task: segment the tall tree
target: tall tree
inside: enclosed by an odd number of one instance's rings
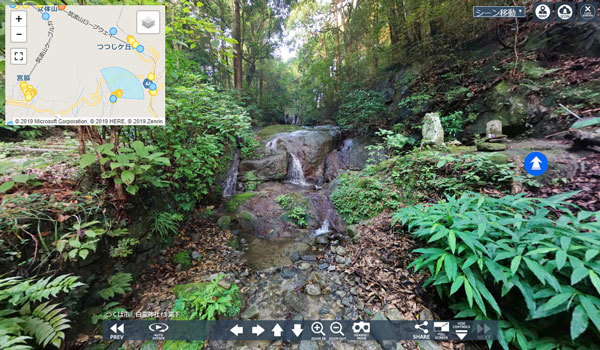
[[[234,57],[234,84],[236,89],[241,90],[243,87],[243,67],[242,69],[243,61],[243,49],[241,25],[240,4],[240,0],[233,0],[234,4],[234,12],[233,19],[234,17],[233,30],[233,38],[237,41],[234,45],[235,56]]]

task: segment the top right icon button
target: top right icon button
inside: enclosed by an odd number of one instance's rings
[[[578,4],[578,21],[589,22],[598,22],[598,4],[591,2],[583,2]]]

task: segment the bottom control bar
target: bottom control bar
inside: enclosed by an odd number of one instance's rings
[[[283,340],[287,341],[314,340],[348,341],[375,340],[379,341],[388,340],[396,341],[403,340],[471,340],[498,340],[498,321],[449,320],[445,321],[424,320],[420,321],[397,321],[375,320],[370,321],[334,320],[275,320],[271,321],[225,320],[214,321],[122,320],[104,320],[103,325],[103,340],[183,340],[187,341],[202,340]]]

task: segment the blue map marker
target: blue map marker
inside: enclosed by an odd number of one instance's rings
[[[549,165],[547,157],[543,153],[539,152],[530,152],[526,157],[524,161],[524,167],[528,174],[534,176],[538,176],[544,174],[547,170]]]

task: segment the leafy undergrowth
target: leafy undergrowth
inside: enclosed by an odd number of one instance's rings
[[[407,204],[413,204],[421,202],[435,202],[446,194],[455,194],[469,190],[500,195],[510,193],[513,179],[517,177],[514,173],[514,165],[501,155],[471,153],[463,154],[453,153],[447,154],[435,151],[419,151],[408,155],[394,157],[370,166],[359,172],[348,172],[339,177],[339,184],[332,194],[331,199],[337,210],[347,223],[356,223],[372,217],[385,210],[394,210]]]
[[[472,193],[465,193],[459,197],[449,196],[434,205],[419,205],[402,209],[394,214],[394,223],[399,222],[417,238],[427,242],[427,247],[414,250],[421,255],[409,265],[417,271],[426,270],[430,275],[424,286],[433,285],[441,297],[448,300],[457,318],[494,319],[500,321],[499,343],[506,349],[513,345],[523,349],[535,348],[560,349],[592,348],[600,338],[600,267],[596,258],[600,251],[600,212],[580,211],[574,215],[571,204],[564,202],[572,193],[563,194],[544,199],[526,198],[523,194],[498,198]]]

